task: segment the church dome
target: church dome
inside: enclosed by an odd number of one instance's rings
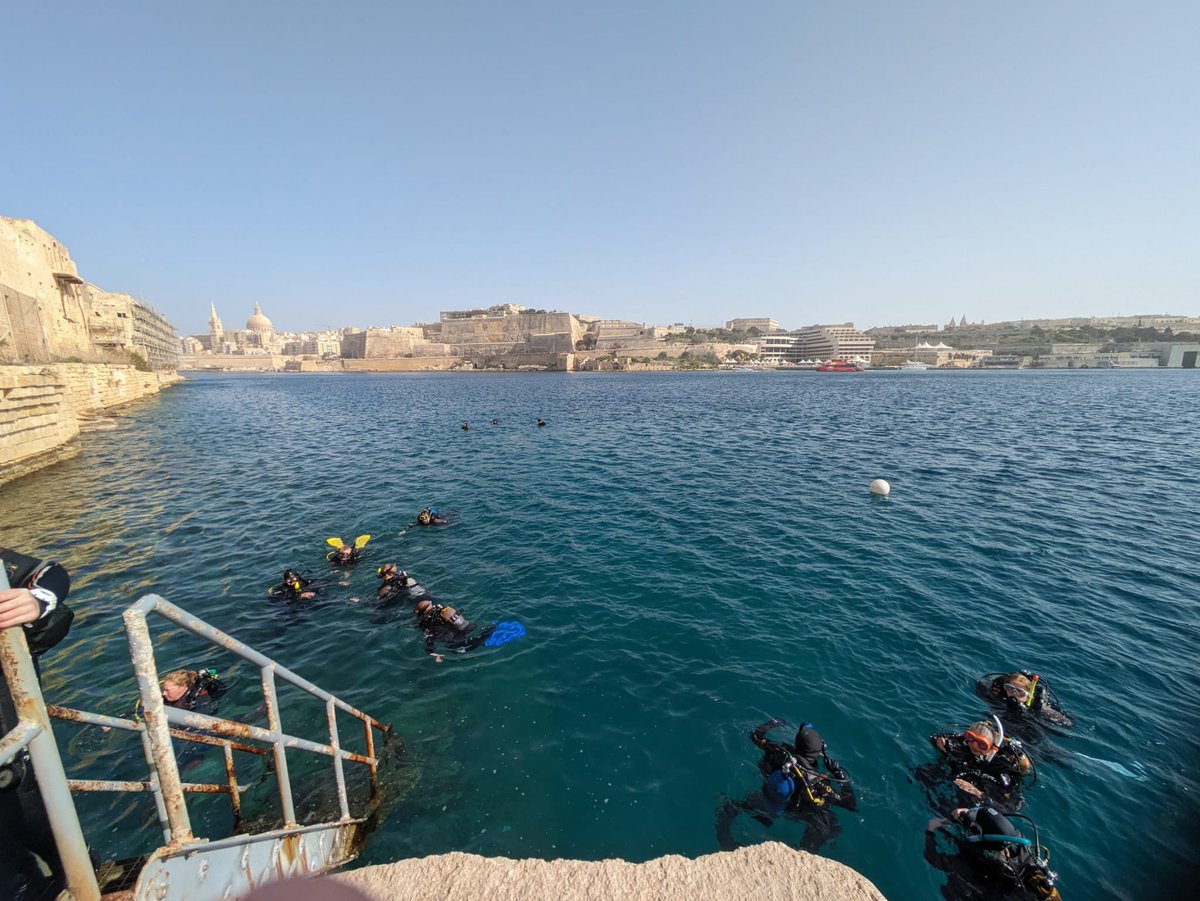
[[[256,303],[254,313],[247,321],[246,329],[253,331],[273,330],[273,325],[269,319],[263,314],[260,305]]]

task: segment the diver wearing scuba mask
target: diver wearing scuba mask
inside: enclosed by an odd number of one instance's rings
[[[974,723],[960,733],[944,732],[930,736],[930,743],[943,754],[955,785],[967,796],[986,803],[988,799],[1003,801],[1018,797],[1024,778],[1033,772],[1033,765],[1019,741],[1005,737],[1000,721],[994,716],[992,722],[981,721]]]
[[[306,600],[314,598],[321,588],[313,583],[313,581],[302,577],[295,569],[290,568],[284,571],[281,583],[270,587],[267,592],[270,597],[285,600]]]
[[[436,645],[440,643],[449,650],[461,653],[482,646],[497,628],[493,623],[478,631],[477,625],[466,620],[461,613],[452,606],[436,604],[428,598],[422,598],[412,610],[417,619],[417,626],[424,634],[425,653],[433,657],[440,664],[444,658],[436,652]]]

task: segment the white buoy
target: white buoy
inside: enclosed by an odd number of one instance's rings
[[[885,479],[875,479],[870,486],[870,492],[875,495],[880,496],[887,496],[890,492],[890,485]]]

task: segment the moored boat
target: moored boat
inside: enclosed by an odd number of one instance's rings
[[[845,360],[831,360],[820,364],[816,368],[816,372],[864,372],[863,366],[856,362]]]

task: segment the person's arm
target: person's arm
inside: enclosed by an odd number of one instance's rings
[[[764,749],[775,743],[766,738],[767,733],[772,729],[787,724],[776,717],[757,727],[751,732],[750,737],[751,741],[757,746]]]
[[[858,807],[852,784],[846,772],[837,761],[826,752],[823,756],[824,763],[832,779],[829,782],[831,803],[837,804],[853,811]]]
[[[70,588],[70,578],[65,568],[56,562],[38,567],[22,586],[0,591],[0,629],[23,625],[31,654],[36,657],[58,644],[67,634],[75,614],[64,604]],[[40,566],[36,560],[7,550],[6,555],[30,561],[34,567]]]

